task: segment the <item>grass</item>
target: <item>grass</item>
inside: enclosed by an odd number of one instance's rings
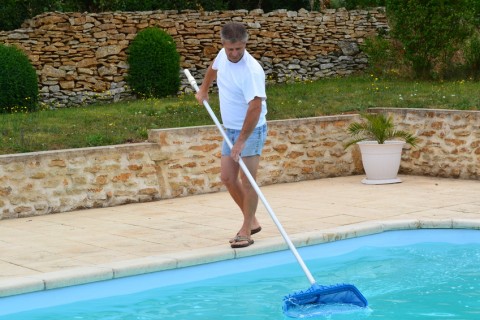
[[[193,94],[169,98],[127,101],[104,105],[92,105],[83,107],[52,110],[47,108],[33,113],[18,111],[11,114],[0,114],[0,154],[8,154],[28,152],[98,146],[146,141],[149,129],[182,127],[214,124],[205,109],[196,103]],[[480,110],[480,82],[469,81],[429,82],[379,79],[373,76],[363,76],[320,80],[267,86],[268,120],[298,118],[359,112],[373,107],[455,109],[464,110]],[[210,94],[210,105],[218,115],[218,95]]]

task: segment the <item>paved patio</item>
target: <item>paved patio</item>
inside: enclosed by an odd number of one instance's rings
[[[109,279],[214,261],[285,249],[286,245],[264,206],[260,202],[258,214],[263,230],[254,236],[255,244],[247,248],[232,250],[227,242],[240,227],[241,215],[226,192],[216,193],[107,208],[84,210],[58,214],[0,221],[0,296],[5,296]],[[361,183],[362,176],[349,176],[266,186],[260,188],[285,229],[297,246],[312,244],[398,229],[425,228],[471,228],[480,229],[480,181],[411,176],[400,176],[403,183],[386,185],[365,185]]]

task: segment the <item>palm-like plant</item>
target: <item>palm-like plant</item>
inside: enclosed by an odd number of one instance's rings
[[[364,140],[370,140],[377,141],[378,144],[384,144],[386,140],[391,140],[395,138],[399,138],[405,140],[405,142],[415,148],[417,141],[417,137],[405,131],[395,129],[393,122],[393,118],[382,113],[376,113],[372,114],[362,114],[361,117],[365,120],[361,122],[353,122],[348,128],[348,133],[354,138],[345,144],[345,148]]]

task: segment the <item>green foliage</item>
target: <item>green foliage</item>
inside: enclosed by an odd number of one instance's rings
[[[20,50],[15,47],[7,46],[0,44],[0,113],[19,111],[32,111],[36,109],[38,98],[38,85],[36,72],[25,54]]]
[[[4,0],[0,9],[0,30],[12,30],[18,28],[22,23],[27,16],[27,13],[21,8],[17,7],[17,0]]]
[[[480,79],[480,33],[477,32],[468,40],[464,50],[464,54],[466,62],[465,64],[466,70],[468,70],[469,75],[475,79]]]
[[[331,3],[335,2],[335,4],[337,8],[340,6],[344,7],[348,10],[359,9],[363,9],[373,7],[385,6],[385,0],[336,0]]]
[[[254,9],[261,9],[265,12],[270,12],[274,10],[281,9],[294,10],[298,10],[302,8],[306,9],[310,9],[310,0],[299,0],[295,1],[289,0],[246,0],[248,1],[240,0],[228,0],[228,9],[232,10],[241,9],[253,10]]]
[[[472,1],[472,10],[474,14],[475,19],[474,22],[476,27],[479,28],[480,26],[480,1]]]
[[[87,0],[2,0],[0,7],[0,30],[13,30],[19,28],[24,21],[41,13],[51,11],[70,12],[74,11],[79,12],[132,11],[165,10],[183,10],[188,9],[213,11],[227,8],[228,0],[179,0],[175,1],[165,0]]]
[[[127,81],[135,93],[142,97],[163,97],[177,94],[180,84],[180,58],[176,49],[176,45],[172,37],[165,31],[155,27],[145,29],[139,32],[129,46],[127,61],[130,67]]]
[[[226,4],[224,0],[179,0],[175,1],[167,0],[147,0],[143,1],[133,0],[90,0],[91,3],[89,7],[91,11],[137,11],[162,10],[184,10],[188,9],[197,10],[205,10],[209,11],[218,10],[226,8]]]
[[[389,117],[382,113],[377,113],[367,114],[365,113],[361,115],[363,121],[351,123],[347,130],[353,139],[345,144],[345,148],[364,140],[370,140],[378,142],[380,144],[384,144],[386,141],[398,138],[405,140],[405,142],[415,148],[417,141],[417,137],[405,131],[400,130],[396,130],[391,116]]]
[[[402,51],[398,46],[395,40],[378,35],[373,37],[367,38],[361,46],[362,51],[368,56],[369,67],[368,72],[378,76],[391,77],[396,77],[403,72],[405,67],[403,61]]]
[[[440,73],[451,64],[452,58],[455,52],[460,49],[465,40],[472,34],[474,22],[475,12],[472,7],[473,0],[427,0],[423,1],[413,0],[387,0],[386,7],[392,36],[401,42],[405,51],[405,57],[411,64],[416,76],[422,78],[430,78],[435,76],[435,71]]]
[[[229,9],[246,9],[250,10],[260,8],[267,12],[282,9],[297,11],[302,8],[304,9],[316,11],[320,10],[320,4],[321,0],[296,0],[298,1],[290,0],[249,0],[245,1],[239,0],[230,0],[228,3]],[[336,9],[341,8],[347,8],[348,10],[357,9],[363,9],[373,7],[385,6],[385,0],[332,0],[327,4],[327,8],[332,8]]]
[[[75,0],[2,0],[2,4],[0,7],[0,30],[13,30],[19,28],[24,21],[41,13],[51,11],[85,11],[83,1]]]

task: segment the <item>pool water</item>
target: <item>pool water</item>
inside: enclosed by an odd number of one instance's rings
[[[81,319],[95,320],[206,319],[286,319],[281,310],[283,295],[307,288],[311,285],[289,251],[133,277],[0,299],[0,319],[56,320]],[[415,230],[411,231],[397,231],[303,248],[300,253],[318,283],[326,285],[344,282],[354,284],[369,301],[369,307],[343,314],[323,315],[320,319],[457,319],[480,319],[480,231],[468,230]]]

